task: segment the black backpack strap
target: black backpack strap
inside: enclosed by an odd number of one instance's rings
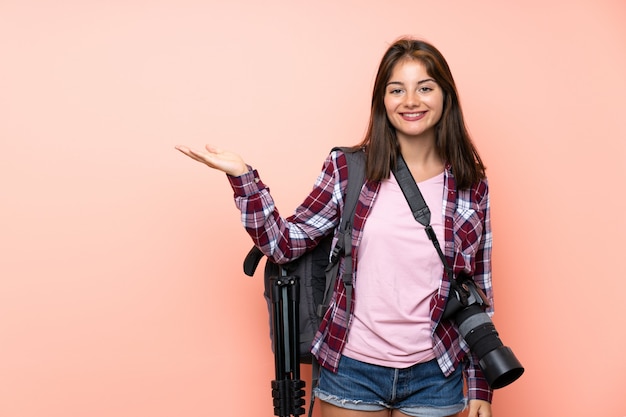
[[[339,260],[343,255],[346,267],[343,276],[343,282],[346,289],[347,313],[349,314],[351,309],[352,295],[352,227],[357,203],[359,199],[365,178],[365,154],[363,150],[351,151],[349,148],[337,147],[332,150],[339,150],[343,151],[346,157],[348,170],[348,180],[345,201],[338,233],[338,239],[330,258],[330,262],[326,270],[326,287],[324,297],[324,301],[318,309],[318,316],[322,317],[329,305],[334,289],[339,267]]]
[[[346,289],[347,311],[349,315],[351,307],[352,295],[352,226],[357,204],[365,178],[365,154],[363,150],[353,151],[349,148],[335,147],[332,151],[339,150],[343,151],[346,157],[348,170],[348,180],[343,211],[338,233],[337,242],[332,252],[329,264],[325,272],[326,278],[326,285],[323,303],[318,308],[317,315],[322,318],[329,305],[334,289],[338,273],[339,259],[344,256],[346,268],[342,279]],[[313,391],[318,384],[321,370],[320,365],[314,357],[312,363],[312,377],[311,396],[308,416],[312,417],[315,398]]]
[[[243,267],[244,273],[249,276],[253,276],[258,265],[261,259],[265,256],[257,246],[253,246],[249,252],[244,260]]]

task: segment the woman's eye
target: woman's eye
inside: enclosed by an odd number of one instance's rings
[[[425,93],[429,92],[433,90],[433,88],[424,86],[419,89],[420,92]]]
[[[391,94],[399,94],[403,91],[400,89],[393,89],[388,92]]]

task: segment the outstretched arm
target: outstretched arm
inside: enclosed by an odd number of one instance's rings
[[[219,170],[231,176],[239,176],[249,171],[249,168],[240,156],[234,153],[220,149],[211,145],[206,145],[204,151],[200,151],[194,150],[182,145],[177,145],[176,149],[191,158],[206,165],[211,168]]]
[[[347,182],[345,156],[339,151],[332,152],[326,159],[314,187],[305,200],[296,210],[295,214],[285,219],[279,213],[267,186],[262,182],[257,172],[245,163],[239,155],[208,145],[204,151],[193,150],[185,146],[180,145],[175,148],[192,159],[227,174],[234,193],[235,202],[242,214],[241,219],[244,226],[258,248],[275,262],[284,263],[294,259],[313,247],[326,235],[332,232],[339,221],[341,191]],[[338,157],[341,162],[338,167]]]

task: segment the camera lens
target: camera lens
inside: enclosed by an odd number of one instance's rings
[[[524,371],[524,369],[511,350],[502,343],[492,321],[479,305],[473,304],[459,311],[455,317],[461,336],[465,339],[471,350],[478,357],[480,366],[489,384],[494,390],[506,386],[520,377]]]
[[[483,311],[481,307],[477,305],[472,305],[458,312],[457,318],[460,332],[474,353],[480,358],[492,350],[497,348],[503,346],[498,334],[493,323],[487,314]]]

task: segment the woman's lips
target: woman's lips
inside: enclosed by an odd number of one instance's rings
[[[425,116],[426,112],[424,111],[422,112],[421,112],[401,113],[402,118],[407,121],[416,121],[421,119]]]

